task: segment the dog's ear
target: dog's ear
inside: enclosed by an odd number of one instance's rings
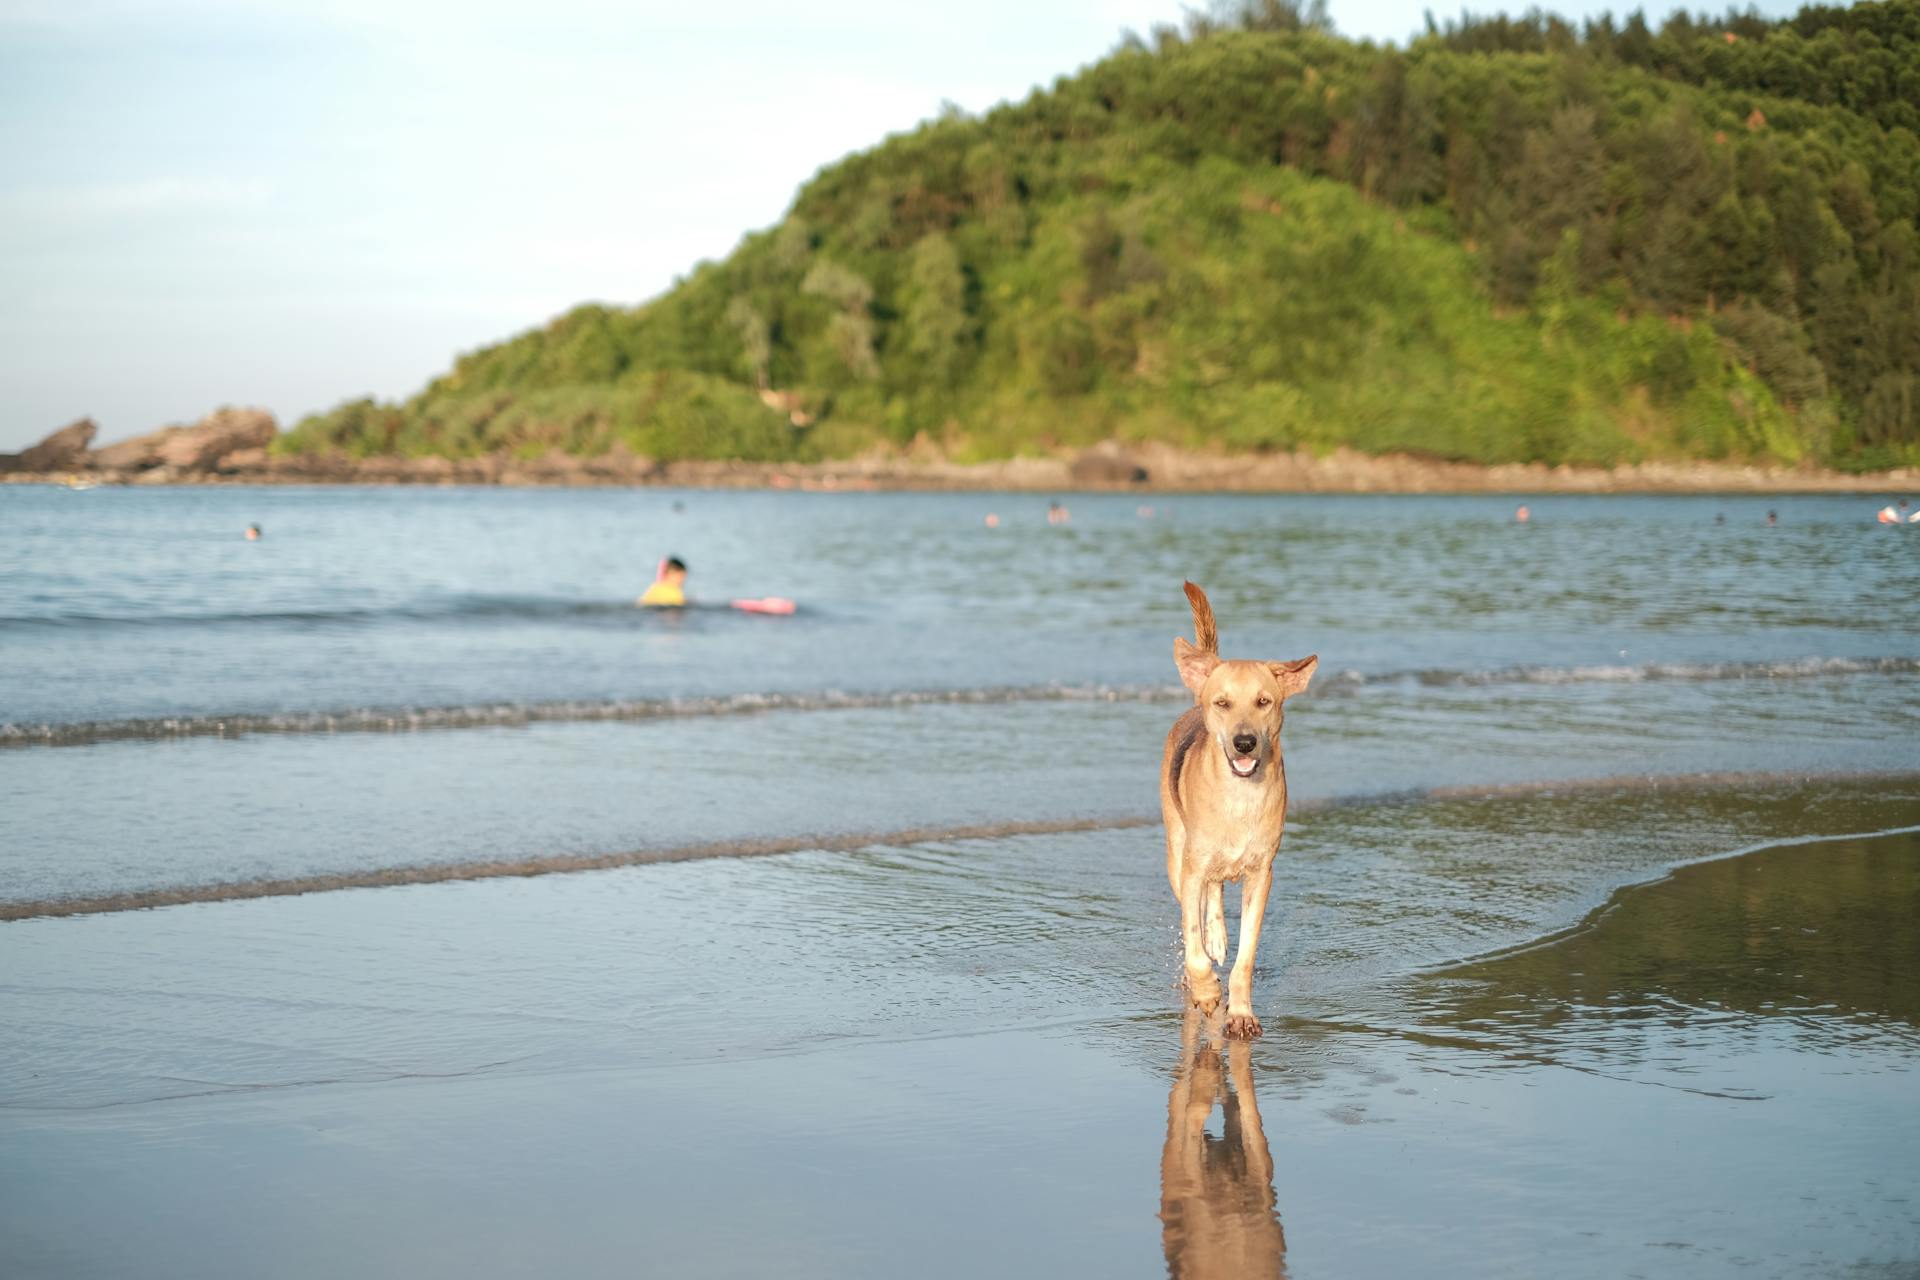
[[[1174,643],[1176,666],[1184,685],[1198,697],[1208,677],[1220,663],[1218,654],[1200,649],[1182,637],[1177,637]]]
[[[1282,698],[1290,697],[1305,691],[1317,667],[1318,659],[1316,654],[1305,658],[1288,662],[1269,663],[1269,669],[1279,684]]]

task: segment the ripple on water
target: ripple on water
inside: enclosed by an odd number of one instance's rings
[[[172,1095],[182,1079],[250,1088],[350,1076],[646,1063],[712,1055],[810,1051],[830,1044],[1154,1016],[1177,1011],[1178,944],[1159,831],[1143,827],[982,838],[324,894],[0,925],[1,1077],[11,1104],[90,1105]],[[1871,1035],[1893,1006],[1866,1000],[1878,963],[1872,953],[1808,951],[1849,934],[1838,884],[1745,872],[1740,899],[1782,882],[1796,886],[1757,936],[1752,913],[1723,918],[1712,886],[1664,910],[1666,944],[1764,945],[1745,973],[1698,992],[1659,985],[1669,959],[1650,942],[1621,960],[1601,942],[1641,893],[1667,903],[1666,887],[1628,894],[1577,952],[1545,947],[1409,981],[1406,974],[1561,930],[1673,862],[1841,822],[1891,826],[1920,814],[1915,786],[1874,782],[1577,792],[1326,807],[1288,838],[1262,944],[1256,1006],[1274,1022],[1437,1035],[1504,1054],[1630,1053],[1640,1035],[1647,1059],[1693,1052],[1668,1022],[1701,1036],[1730,1014],[1770,1026],[1808,1018],[1833,1037]],[[1672,884],[1733,875],[1745,860],[1687,869]],[[1895,903],[1899,895],[1876,879],[1857,892]],[[1885,935],[1912,938],[1888,907]],[[1561,1027],[1586,1027],[1589,1038],[1553,1041]],[[1819,889],[1829,905],[1801,908]]]

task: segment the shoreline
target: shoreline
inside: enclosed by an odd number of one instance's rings
[[[0,927],[28,921],[117,914],[191,905],[308,896],[346,891],[538,878],[681,863],[758,858],[805,853],[851,854],[876,847],[898,848],[1021,837],[1126,831],[1160,826],[1160,815],[1141,811],[1090,816],[932,824],[885,830],[824,832],[700,841],[590,853],[535,854],[321,872],[274,878],[212,881],[116,890],[84,896],[16,899],[0,898]],[[1920,772],[1900,768],[1868,771],[1741,770],[1578,776],[1507,783],[1457,784],[1311,796],[1291,804],[1289,812],[1307,817],[1337,811],[1463,800],[1508,800],[1605,793],[1735,792],[1762,786],[1786,786],[1920,783]],[[1620,887],[1653,884],[1684,867],[1736,858],[1765,849],[1836,840],[1910,834],[1920,827],[1903,825],[1867,831],[1788,836],[1682,858]],[[1589,918],[1508,948],[1499,948],[1468,959],[1486,959],[1547,945],[1588,928]]]
[[[1207,492],[1294,493],[1681,494],[1902,493],[1920,491],[1920,467],[1858,474],[1821,469],[1703,461],[1659,461],[1604,468],[1520,464],[1480,465],[1397,454],[1370,456],[1342,448],[1320,458],[1306,452],[1232,455],[1153,443],[1130,446],[1108,443],[1082,452],[971,463],[954,462],[925,447],[814,463],[682,460],[660,461],[618,451],[593,458],[552,453],[532,459],[495,456],[468,459],[380,457],[353,459],[340,455],[276,457],[259,448],[240,450],[199,467],[150,466],[141,469],[88,467],[0,475],[0,481],[80,488],[107,485],[399,485],[535,487],[640,487],[875,492],[953,491],[1196,493]]]

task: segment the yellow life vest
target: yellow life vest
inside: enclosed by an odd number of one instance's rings
[[[640,606],[685,606],[686,598],[683,589],[677,584],[664,580],[659,580],[651,584],[637,602]]]

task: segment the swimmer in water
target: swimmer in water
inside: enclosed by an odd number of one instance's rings
[[[263,536],[261,526],[257,524],[250,524],[245,531],[245,538],[250,541],[258,541]]]
[[[686,564],[677,557],[669,557],[662,561],[658,569],[656,579],[636,602],[639,606],[656,607],[681,607],[687,604],[684,586],[688,572]]]

